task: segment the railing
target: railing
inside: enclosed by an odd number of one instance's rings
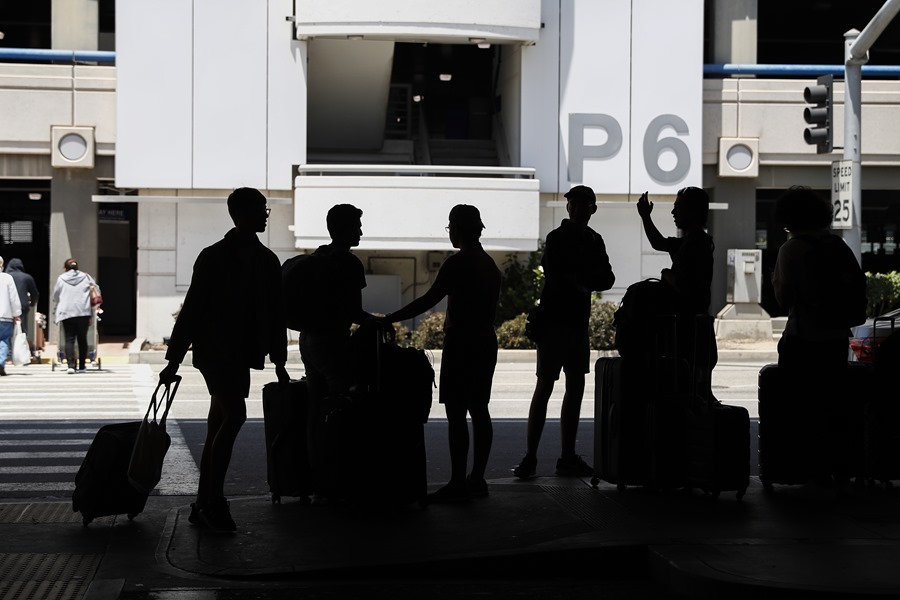
[[[754,75],[788,77],[802,77],[828,75],[843,76],[845,67],[840,65],[785,64],[704,64],[704,75]],[[900,77],[900,66],[863,65],[862,70],[863,76],[878,77]]]
[[[0,48],[0,60],[53,61],[115,63],[116,55],[115,51],[93,51],[71,50],[32,49],[24,48]]]
[[[445,176],[474,177],[488,177],[522,179],[535,179],[535,168],[513,167],[446,166],[438,165],[417,166],[413,165],[367,165],[329,164],[309,164],[297,166],[297,176],[314,176],[335,175],[346,176],[355,175],[378,176],[428,177]]]

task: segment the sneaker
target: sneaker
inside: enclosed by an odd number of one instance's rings
[[[236,531],[237,527],[231,516],[228,501],[221,497],[220,499],[213,501],[199,510],[198,517],[204,527],[214,533],[232,533]]]
[[[586,463],[579,454],[571,457],[562,457],[558,459],[556,469],[556,475],[566,477],[588,477],[594,474],[593,468]]]
[[[77,370],[77,373],[86,373],[86,368],[82,367]]]
[[[522,479],[528,479],[534,477],[536,474],[536,469],[537,459],[532,455],[526,454],[519,464],[513,470],[515,477]]]
[[[473,479],[471,475],[467,477],[466,481],[469,493],[471,497],[487,497],[489,494],[488,487],[485,479]]]
[[[67,370],[67,374],[75,374],[76,372],[74,368],[68,368]]]
[[[468,502],[472,499],[468,485],[464,483],[460,484],[452,481],[436,491],[427,495],[426,502],[429,504],[447,504]]]

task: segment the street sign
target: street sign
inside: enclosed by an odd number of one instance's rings
[[[852,229],[854,222],[852,195],[853,165],[853,160],[842,160],[832,162],[832,182],[831,201],[833,209],[833,216],[832,229]]]

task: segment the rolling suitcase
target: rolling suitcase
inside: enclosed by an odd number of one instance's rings
[[[697,361],[702,340],[707,339],[704,333],[711,331],[711,318],[704,315],[695,320],[694,371],[691,375],[690,405],[685,415],[686,433],[686,446],[685,450],[687,486],[698,488],[716,498],[723,491],[735,491],[738,500],[742,499],[749,485],[750,467],[750,417],[746,408],[709,402],[709,390],[711,383],[707,380],[705,370],[701,377],[700,369],[707,369],[711,359],[713,340],[706,344],[706,361]]]
[[[849,363],[844,380],[834,381],[832,387],[841,388],[836,392],[842,402],[840,414],[830,415],[828,407],[823,405],[822,399],[805,392],[803,382],[791,383],[777,364],[766,365],[760,370],[758,384],[759,446],[758,453],[760,480],[768,491],[775,484],[797,485],[821,477],[829,477],[835,467],[841,467],[848,477],[863,475],[865,468],[864,445],[864,405],[862,400],[868,396],[871,374],[868,366],[858,363]]]
[[[128,469],[141,421],[104,425],[97,433],[75,477],[75,489],[72,497],[73,511],[81,513],[84,525],[88,525],[93,519],[106,515],[126,514],[130,520],[143,511],[148,495],[137,490],[128,481]]]
[[[768,364],[760,370],[758,378],[758,412],[759,416],[758,457],[760,480],[766,489],[771,489],[774,484],[804,484],[812,475],[811,469],[816,459],[814,450],[815,443],[807,416],[816,409],[803,398],[794,397],[785,387],[786,382],[782,371],[777,364]]]
[[[591,484],[596,487],[600,480],[615,484],[620,491],[627,486],[642,486],[648,483],[650,474],[646,422],[648,407],[646,397],[641,388],[641,378],[637,368],[639,361],[622,358],[599,358],[595,364],[594,471]]]
[[[282,496],[307,497],[313,492],[307,442],[308,387],[305,379],[291,381],[286,390],[278,382],[272,382],[265,385],[262,393],[267,465],[267,479],[273,503],[280,504]]]
[[[333,486],[341,497],[356,505],[368,504],[378,506],[418,503],[424,505],[427,492],[427,468],[424,435],[424,426],[431,407],[434,382],[434,371],[424,351],[411,348],[401,348],[392,342],[390,335],[380,328],[360,327],[354,335],[351,345],[357,380],[351,392],[349,406],[337,409],[330,414],[326,425]]]
[[[699,406],[687,413],[687,481],[689,486],[698,488],[716,498],[723,491],[736,491],[737,499],[742,499],[749,485],[750,467],[750,426],[749,413],[745,407],[726,405],[712,406]]]
[[[871,387],[865,390],[864,454],[866,479],[870,483],[879,482],[886,487],[892,487],[891,481],[900,479],[900,430],[897,426],[900,421],[900,405],[896,401],[894,377],[900,364],[900,332],[894,331],[894,318],[889,317],[892,332],[875,350]],[[875,326],[883,319],[876,319]]]

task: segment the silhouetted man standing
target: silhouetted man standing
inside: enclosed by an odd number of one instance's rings
[[[545,273],[545,282],[540,301],[541,335],[537,342],[537,381],[529,411],[526,455],[513,472],[518,478],[528,478],[536,475],[537,453],[545,422],[548,402],[561,371],[565,371],[566,385],[560,418],[561,453],[556,465],[556,474],[562,476],[591,476],[594,470],[576,453],[575,445],[585,384],[585,375],[590,369],[589,323],[592,292],[611,289],[615,279],[602,237],[587,225],[597,208],[595,194],[589,186],[577,185],[566,193],[568,218],[548,234],[541,263]]]
[[[257,189],[240,187],[232,192],[227,201],[228,211],[235,225],[220,241],[204,249],[195,262],[191,284],[172,332],[166,357],[170,363],[160,372],[160,382],[169,383],[175,380],[177,371],[189,347],[193,347],[193,365],[201,371],[211,396],[206,440],[201,457],[198,493],[189,518],[190,523],[218,532],[232,532],[236,530],[224,492],[224,482],[236,438],[246,418],[245,400],[250,390],[250,369],[263,369],[265,356],[269,355],[280,383],[286,385],[290,380],[285,368],[287,344],[281,281],[281,265],[276,255],[259,241],[257,233],[265,231],[269,211],[266,199]]]

